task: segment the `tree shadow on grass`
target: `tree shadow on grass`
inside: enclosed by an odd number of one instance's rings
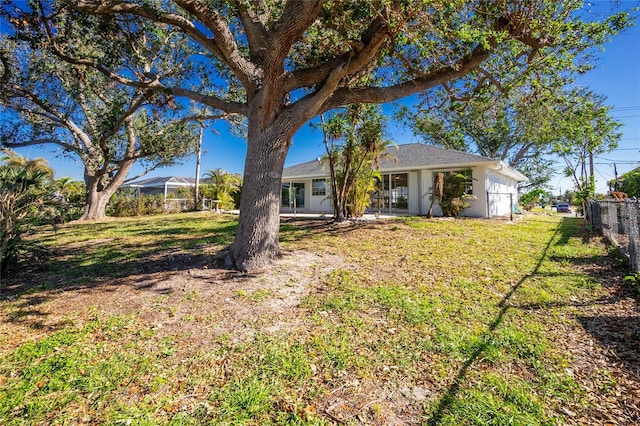
[[[490,337],[502,323],[505,315],[511,309],[537,310],[558,307],[584,307],[598,305],[614,305],[627,296],[638,300],[638,293],[632,290],[629,285],[619,283],[624,273],[615,265],[616,261],[608,256],[592,256],[561,258],[550,254],[555,246],[568,244],[570,238],[581,237],[582,243],[588,243],[593,238],[601,237],[576,225],[576,219],[565,218],[548,242],[533,271],[517,282],[498,304],[500,310],[484,334],[478,341],[483,343],[466,359],[452,383],[438,402],[432,415],[428,420],[427,425],[439,425],[454,402],[473,364],[482,358],[491,341]],[[576,279],[590,274],[602,287],[609,287],[614,290],[612,294],[597,300],[581,301],[577,300],[544,302],[522,305],[512,304],[511,299],[527,280],[538,277],[574,276],[574,273],[561,273],[542,271],[541,267],[545,259],[561,262],[566,261],[578,268],[580,272],[575,274]],[[576,318],[584,328],[606,348],[611,348],[609,355],[613,363],[623,362],[628,370],[640,376],[640,318],[636,316],[622,316],[618,317],[606,316],[586,316]]]
[[[3,280],[0,300],[13,301],[11,305],[12,313],[4,318],[7,322],[29,324],[33,328],[57,328],[45,321],[49,314],[43,307],[51,300],[66,297],[60,292],[90,292],[98,288],[104,293],[121,291],[124,287],[165,296],[175,293],[175,285],[168,283],[186,276],[185,271],[206,270],[206,280],[241,280],[251,278],[252,275],[226,269],[221,255],[233,240],[237,224],[233,221],[208,231],[194,233],[193,229],[181,223],[170,223],[160,228],[142,221],[124,224],[124,229],[114,222],[76,225],[85,228],[81,234],[96,238],[59,245],[48,259],[37,258],[25,261],[21,270],[8,280]],[[342,224],[335,226],[330,218],[283,219],[281,235],[283,241],[289,239],[309,238],[319,234],[340,234],[370,225],[364,222]],[[52,233],[43,234],[41,241],[51,241],[57,237]]]
[[[532,273],[526,275],[518,281],[502,299],[498,304],[500,310],[483,335],[478,341],[482,342],[468,358],[464,362],[454,380],[445,393],[440,399],[437,404],[433,414],[427,421],[427,425],[437,425],[441,423],[447,411],[452,405],[464,382],[470,369],[475,362],[482,358],[483,354],[491,343],[490,337],[501,324],[506,313],[514,307],[509,302],[518,289],[528,280],[537,274],[540,269],[543,262],[547,255],[552,243],[561,231],[558,227],[555,232],[549,240]]]
[[[4,321],[28,327],[32,329],[45,329],[50,332],[58,330],[70,324],[67,320],[52,322],[50,318],[52,313],[46,307],[48,302],[58,299],[64,300],[66,292],[89,293],[97,289],[104,293],[117,294],[126,300],[128,292],[118,293],[123,290],[148,292],[160,296],[168,296],[179,290],[188,270],[207,268],[214,271],[211,278],[217,280],[236,279],[236,272],[224,270],[216,271],[218,259],[214,255],[195,255],[178,249],[147,251],[142,258],[127,260],[119,259],[106,265],[100,263],[88,266],[79,266],[72,262],[63,262],[67,270],[54,273],[39,273],[25,275],[25,281],[16,281],[13,286],[8,286],[3,293],[3,299],[10,301],[11,308],[4,316]],[[38,283],[33,283],[34,278]]]
[[[281,223],[280,242],[290,242],[300,238],[308,238],[320,235],[325,236],[343,236],[359,230],[380,229],[386,226],[387,221],[383,220],[379,221],[375,220],[360,219],[354,220],[346,220],[342,222],[337,222],[330,216],[324,217],[315,217],[311,218],[307,217],[285,217],[281,218]]]
[[[582,243],[586,244],[595,239],[600,239],[602,238],[601,234],[596,231],[589,228],[585,223],[583,217],[563,217],[560,228],[560,236],[555,245],[565,245],[569,243],[570,238],[574,238],[579,237]]]
[[[163,273],[171,274],[195,268],[217,266],[216,254],[193,254],[206,246],[225,246],[231,243],[236,226],[234,222],[216,229],[214,234],[198,235],[191,238],[176,238],[176,235],[188,235],[191,230],[183,227],[170,227],[152,231],[148,229],[133,230],[134,234],[126,235],[153,237],[150,242],[142,244],[120,244],[116,238],[93,240],[70,244],[55,250],[48,260],[30,263],[28,259],[22,264],[22,268],[9,279],[4,279],[2,283],[2,299],[13,298],[26,293],[30,299],[37,300],[33,295],[54,290],[73,290],[102,286],[107,282],[136,275]],[[115,226],[110,223],[101,226]]]
[[[33,262],[25,261],[22,269],[12,279],[4,280],[0,299],[12,299],[24,294],[36,304],[44,303],[49,296],[34,296],[44,292],[88,289],[107,286],[117,290],[113,283],[129,278],[137,289],[166,293],[168,289],[158,289],[150,279],[139,277],[143,275],[164,274],[166,278],[190,269],[215,268],[226,271],[223,275],[231,279],[243,279],[252,275],[226,269],[223,260],[219,255],[226,250],[233,240],[237,225],[236,221],[231,221],[208,232],[202,232],[190,238],[183,237],[193,233],[193,228],[182,224],[183,219],[162,228],[138,222],[125,223],[122,227],[115,221],[89,224],[81,223],[75,226],[88,228],[85,233],[93,231],[95,235],[107,234],[109,238],[95,239],[71,243],[55,250],[47,260],[38,259]],[[352,223],[335,229],[331,218],[282,218],[281,240],[313,237],[317,234],[338,233],[361,228],[365,223]],[[132,243],[122,245],[118,239],[122,235],[131,238],[140,237],[142,241],[151,241],[142,244]],[[208,254],[194,254],[206,247],[215,249]],[[43,241],[55,238],[52,234],[43,237]]]

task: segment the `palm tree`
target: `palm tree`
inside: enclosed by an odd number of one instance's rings
[[[24,244],[22,237],[24,231],[23,227],[25,220],[29,215],[38,214],[40,207],[48,200],[47,193],[50,186],[53,172],[44,159],[28,160],[9,150],[4,150],[5,155],[2,159],[4,164],[0,165],[0,277],[5,276],[9,267],[17,262],[18,255]]]
[[[218,168],[207,171],[203,176],[213,185],[215,192],[215,196],[220,202],[222,208],[234,208],[234,202],[233,193],[239,191],[242,185],[242,177],[236,174],[231,174],[222,169]]]
[[[2,149],[2,151],[5,155],[1,158],[5,165],[11,168],[21,168],[30,171],[40,171],[52,178],[53,176],[53,171],[46,160],[43,158],[28,159],[19,155],[14,151],[7,149]]]
[[[340,221],[348,217],[357,217],[362,215],[369,204],[369,197],[374,188],[375,179],[379,176],[377,170],[384,151],[391,142],[384,137],[385,119],[378,106],[363,104],[349,106],[326,121],[321,117],[321,125],[324,135],[324,141],[327,154],[324,159],[329,165],[335,221]],[[342,143],[337,142],[342,139]]]

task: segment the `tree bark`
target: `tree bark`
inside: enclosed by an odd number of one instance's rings
[[[256,272],[268,266],[272,260],[281,256],[279,245],[280,207],[282,186],[281,179],[285,159],[290,141],[283,135],[278,132],[267,132],[254,135],[250,132],[248,140],[248,148],[245,165],[243,189],[241,197],[238,227],[234,241],[230,247],[225,260],[228,266],[244,272]]]
[[[119,166],[114,176],[110,178],[107,185],[100,183],[107,172],[105,168],[97,172],[85,169],[84,179],[87,190],[84,213],[78,221],[101,220],[106,218],[106,207],[110,199],[121,186],[124,182],[129,171],[135,162],[135,159],[129,158],[119,162]]]
[[[114,191],[106,191],[108,190],[99,191],[97,186],[95,183],[91,185],[87,185],[87,191],[86,202],[83,215],[79,219],[79,221],[101,220],[106,218],[106,207]]]

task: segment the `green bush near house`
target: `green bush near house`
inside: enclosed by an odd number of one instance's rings
[[[133,195],[125,193],[117,193],[111,200],[107,207],[106,211],[108,216],[121,217],[125,217],[144,216],[161,214],[165,211],[163,195]]]

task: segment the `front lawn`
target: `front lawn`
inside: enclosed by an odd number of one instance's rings
[[[594,234],[580,230],[581,219],[533,214],[514,224],[495,220],[401,218],[350,225],[334,225],[325,220],[283,219],[281,237],[284,256],[267,272],[249,276],[216,268],[215,254],[232,241],[236,223],[233,216],[191,213],[64,226],[55,233],[44,228],[35,240],[55,254],[43,268],[26,264],[21,273],[3,282],[0,321],[0,424],[443,424],[603,424],[610,419],[624,425],[640,421],[639,343],[640,317],[636,294],[624,280],[624,269],[613,252]]]

